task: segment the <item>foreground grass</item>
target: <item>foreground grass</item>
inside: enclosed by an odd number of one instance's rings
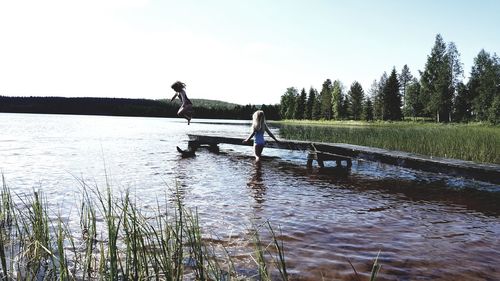
[[[271,242],[265,243],[257,239],[254,245],[256,260],[255,276],[240,276],[233,265],[229,256],[216,255],[210,244],[204,240],[198,221],[198,215],[183,206],[180,200],[165,200],[163,205],[159,203],[154,213],[141,211],[127,193],[119,198],[113,196],[109,187],[103,194],[97,189],[90,189],[85,186],[80,207],[80,228],[77,232],[68,226],[69,222],[62,217],[51,213],[42,194],[34,191],[33,195],[13,197],[4,180],[0,198],[0,280],[7,280],[244,280],[248,279],[269,280],[288,280],[282,244],[277,241],[270,225],[266,226],[272,235]]]
[[[430,156],[452,158],[479,162],[500,164],[500,127],[496,126],[477,123],[471,124],[446,124],[411,122],[372,122],[350,121],[309,121],[288,120],[274,123],[280,126],[280,137],[291,139],[338,143],[347,143],[416,153]]]
[[[270,223],[260,228],[268,231],[270,241],[263,241],[257,227],[252,231],[253,253],[248,253],[255,263],[253,268],[245,268],[246,275],[240,275],[226,249],[216,252],[215,246],[203,237],[199,223],[198,214],[184,207],[179,196],[170,201],[165,197],[162,204],[158,201],[156,210],[147,212],[138,208],[127,192],[119,197],[114,196],[108,186],[103,194],[98,188],[90,188],[82,182],[82,197],[79,207],[79,231],[69,226],[71,222],[58,215],[52,214],[42,193],[35,192],[31,195],[13,197],[2,176],[2,188],[0,192],[0,280],[7,280],[228,280],[289,280],[283,243],[277,240],[275,232]],[[369,280],[375,280],[380,268],[376,259]],[[356,274],[355,280],[362,281],[353,267]],[[247,272],[255,272],[251,277]]]

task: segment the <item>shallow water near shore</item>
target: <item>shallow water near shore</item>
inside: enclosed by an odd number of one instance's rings
[[[350,280],[353,274],[351,262],[360,274],[369,272],[373,260],[380,250],[379,262],[383,265],[378,280],[500,280],[500,186],[368,162],[354,161],[351,172],[330,168],[323,171],[305,168],[307,153],[268,149],[263,150],[265,157],[259,165],[253,162],[251,147],[222,145],[219,155],[200,149],[194,158],[182,159],[174,147],[187,148],[187,134],[224,135],[243,138],[249,134],[250,121],[194,120],[189,127],[183,119],[124,117],[18,114],[0,113],[0,168],[11,190],[17,194],[27,194],[41,189],[54,210],[59,210],[78,226],[75,204],[80,198],[79,179],[103,188],[108,184],[117,192],[127,189],[141,200],[144,209],[155,207],[157,197],[164,197],[168,189],[178,187],[184,204],[198,211],[202,229],[219,243],[226,245],[231,241],[245,239],[251,226],[269,221],[278,230],[278,238],[283,239],[289,272],[294,280]],[[236,259],[243,264],[251,262],[245,250],[235,250]],[[272,128],[278,137],[280,128]]]

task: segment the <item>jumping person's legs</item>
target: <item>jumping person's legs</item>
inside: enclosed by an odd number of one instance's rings
[[[192,115],[193,111],[192,106],[191,104],[187,104],[189,105],[181,106],[179,109],[177,115],[184,118],[188,121],[188,126],[190,123],[191,118],[192,120]]]

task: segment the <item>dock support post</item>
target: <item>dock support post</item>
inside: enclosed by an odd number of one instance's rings
[[[213,153],[219,153],[219,148],[218,144],[210,144],[209,147],[209,151]]]
[[[189,142],[188,140],[188,150],[195,152],[199,147],[200,145],[198,141],[194,141],[190,140]]]
[[[309,151],[307,158],[307,168],[312,168],[313,160],[316,160],[317,159],[317,155],[316,152],[312,151]]]
[[[320,169],[325,167],[324,162],[327,161],[335,161],[336,165],[336,167],[340,168],[344,167],[342,165],[342,161],[346,161],[346,166],[347,168],[351,168],[352,164],[352,159],[348,157],[331,153],[318,151],[316,150],[311,150],[308,155],[307,162],[307,167],[312,169],[312,164],[315,159]]]

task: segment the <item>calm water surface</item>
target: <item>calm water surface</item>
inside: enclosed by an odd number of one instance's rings
[[[266,157],[259,166],[253,162],[251,147],[222,145],[220,155],[200,150],[195,158],[181,159],[174,146],[187,147],[187,133],[246,137],[249,132],[249,121],[195,120],[189,127],[182,119],[20,114],[0,114],[0,168],[11,190],[17,194],[25,194],[41,189],[51,204],[64,212],[78,226],[78,218],[74,205],[80,200],[81,180],[104,187],[107,179],[116,192],[127,189],[139,197],[144,208],[156,206],[156,199],[177,186],[185,204],[198,210],[204,231],[229,249],[242,264],[252,263],[247,254],[251,249],[231,249],[232,241],[247,240],[250,228],[268,221],[282,232],[279,237],[284,240],[287,262],[293,280],[350,280],[354,274],[348,259],[360,274],[370,272],[372,260],[379,251],[382,268],[379,280],[500,280],[500,186],[366,162],[355,162],[350,173],[324,172],[305,169],[306,153],[264,149]],[[280,128],[272,128],[278,136]]]

